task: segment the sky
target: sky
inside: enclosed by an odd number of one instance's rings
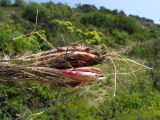
[[[137,15],[141,17],[145,17],[154,20],[154,22],[160,24],[160,0],[52,0],[55,3],[62,2],[60,3],[65,3],[72,7],[79,3],[86,4],[84,3],[95,5],[97,7],[103,6],[107,8],[108,9],[115,10],[113,9],[123,10],[127,15],[131,14],[133,15]],[[41,2],[47,2],[52,1],[50,0],[32,0],[30,1]]]

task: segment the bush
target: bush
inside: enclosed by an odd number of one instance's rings
[[[15,0],[15,4],[13,5],[18,6],[22,7],[25,6],[25,1],[23,0]]]
[[[127,33],[132,34],[139,32],[141,29],[133,18],[128,17],[120,15],[119,15],[115,16],[113,23],[114,27],[114,28],[118,29],[122,31],[126,31]]]
[[[8,52],[12,52],[14,48],[12,39],[17,36],[20,35],[20,32],[16,30],[19,28],[17,28],[11,24],[5,23],[0,23],[0,41],[1,45],[0,43],[0,49]]]
[[[36,18],[37,10],[38,8],[38,22],[44,22],[49,20],[51,14],[50,11],[41,4],[36,3],[32,2],[30,3],[26,6],[26,7],[24,11],[23,16],[32,22],[35,22]]]
[[[0,6],[6,7],[7,6],[11,6],[11,0],[0,0]]]
[[[115,30],[114,32],[113,30],[112,36],[114,37],[116,45],[117,44],[122,45],[126,45],[126,44],[129,39],[128,37],[129,37],[128,33],[123,31],[121,32],[117,30]]]
[[[21,36],[23,34],[20,32],[20,28],[19,28],[17,24],[17,26],[10,23],[0,23],[0,50],[4,50],[6,52],[11,55],[14,55],[18,53],[18,54],[21,53],[25,53],[27,51],[37,52],[40,48],[39,42],[38,41],[38,37],[34,35],[32,35],[28,37],[23,37],[16,40],[13,40],[13,38]]]
[[[83,5],[79,4],[78,3],[77,8],[78,12],[82,12],[86,13],[96,11],[97,9],[94,5],[84,4]]]
[[[101,116],[100,118],[103,120],[110,120],[114,119],[119,120],[134,120],[136,119],[147,120],[153,119],[158,120],[160,117],[160,115],[159,110],[160,112],[159,106],[160,102],[157,100],[160,99],[159,93],[155,91],[156,92],[154,92],[147,90],[148,91],[139,92],[141,91],[131,93],[129,94],[123,92],[114,98],[110,98],[106,99],[104,103],[100,105],[100,110],[101,110],[103,114],[98,113],[97,116]],[[147,115],[146,113],[153,113],[154,110],[154,114]]]
[[[67,20],[72,16],[73,12],[73,11],[68,5],[59,3],[55,5],[56,4],[50,3],[44,4],[46,7],[52,14],[51,17],[52,15],[52,19],[56,19],[54,18],[61,19],[67,19]]]
[[[84,16],[81,17],[80,22],[85,25],[93,25],[99,27],[110,27],[112,23],[112,17],[111,16],[96,12],[92,12],[94,13],[89,13],[84,15]]]

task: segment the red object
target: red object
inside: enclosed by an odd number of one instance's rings
[[[86,67],[73,68],[67,69],[55,69],[49,68],[51,69],[47,69],[44,67],[30,67],[32,70],[45,72],[47,74],[56,74],[70,79],[73,81],[65,82],[58,82],[60,83],[56,85],[67,87],[67,86],[74,87],[82,85],[86,85],[90,84],[94,82],[100,78],[102,77],[102,75],[99,69],[96,68]]]
[[[58,74],[59,75],[63,75],[63,76],[71,79],[75,81],[78,81],[85,84],[85,83],[88,84],[93,82],[97,80],[97,78],[101,76],[100,71],[99,69],[87,67],[82,67],[78,68],[66,69],[63,70],[53,69],[54,73]]]

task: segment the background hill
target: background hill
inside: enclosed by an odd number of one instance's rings
[[[71,45],[71,43],[84,43],[92,47],[97,48],[104,52],[113,51],[120,52],[127,57],[134,59],[140,62],[146,61],[145,64],[155,69],[151,70],[147,70],[143,69],[137,72],[135,77],[131,74],[123,76],[118,76],[118,84],[116,97],[113,97],[113,91],[114,81],[112,76],[109,76],[104,84],[96,83],[88,87],[76,89],[64,88],[49,88],[44,85],[18,83],[0,83],[0,119],[38,119],[77,120],[106,120],[115,119],[124,120],[133,119],[148,120],[152,119],[156,120],[160,119],[160,51],[160,25],[156,24],[151,20],[147,18],[142,18],[135,15],[131,15],[127,16],[123,11],[114,10],[110,10],[104,7],[97,8],[93,5],[86,4],[82,5],[80,4],[73,8],[61,3],[56,4],[52,2],[42,3],[41,4],[33,2],[26,3],[22,0],[17,0],[13,3],[9,0],[0,0],[0,58],[3,58],[4,53],[12,57],[30,52],[34,53],[45,50],[49,50],[50,48],[38,35],[33,35],[25,36],[15,40],[12,39],[31,32],[35,29],[56,48],[62,46]],[[97,66],[101,68],[106,76],[113,71],[110,63]],[[116,62],[120,71],[127,71],[129,66],[128,63]],[[37,8],[38,10],[38,22],[36,26],[36,20]]]

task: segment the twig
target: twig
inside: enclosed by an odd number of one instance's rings
[[[35,116],[40,115],[44,113],[44,111],[41,112],[32,114],[31,116]]]
[[[53,45],[49,42],[48,43],[47,39],[45,39],[38,31],[34,32],[42,39],[53,49],[54,49]]]
[[[23,37],[30,36],[36,33],[32,31],[31,33],[26,34],[13,38],[13,42],[14,41]]]
[[[125,57],[126,60],[140,66],[142,66],[142,67],[150,70],[154,68],[149,67],[139,63],[136,61],[126,58]],[[115,58],[116,60],[124,61],[124,60],[119,58]],[[113,59],[114,59],[114,58],[113,58]]]
[[[112,58],[109,57],[109,58],[111,61],[113,65],[115,73],[114,74],[114,91],[113,96],[115,97],[116,96],[116,92],[117,82],[117,69],[115,64]]]
[[[137,72],[142,69],[142,68],[142,67],[135,70],[128,72],[123,72],[121,73],[117,72],[117,75],[129,75],[129,74]],[[109,76],[114,74],[116,73],[111,73],[106,76]]]
[[[125,58],[125,57],[123,57],[124,59],[120,59],[120,58],[115,58],[116,60],[125,61],[127,60],[128,62],[131,62],[135,64],[143,67],[147,69],[153,69],[154,68],[149,67],[137,62],[137,61],[134,61],[135,60],[129,59],[129,58]],[[110,56],[113,56],[116,57],[116,56],[120,56],[118,53],[115,52],[111,52],[105,55],[106,56],[110,57]],[[112,57],[113,60],[114,58]],[[121,56],[122,57],[122,56]],[[124,60],[125,59],[125,60]]]
[[[38,22],[38,9],[37,7],[36,18],[35,24],[34,33],[36,31]]]
[[[52,44],[51,46],[51,43],[46,40],[37,30],[38,20],[38,8],[37,10],[35,23],[35,27],[34,30],[30,33],[19,36],[15,38],[12,39],[15,40],[19,39],[23,37],[30,36],[36,34],[50,46],[52,50],[54,48]]]
[[[127,63],[131,70],[131,73],[132,73],[135,78],[136,79],[137,79],[137,75],[136,77],[135,72],[132,72],[133,70],[133,68],[132,67],[126,59],[127,58],[120,56],[122,55],[116,54],[121,58]]]

